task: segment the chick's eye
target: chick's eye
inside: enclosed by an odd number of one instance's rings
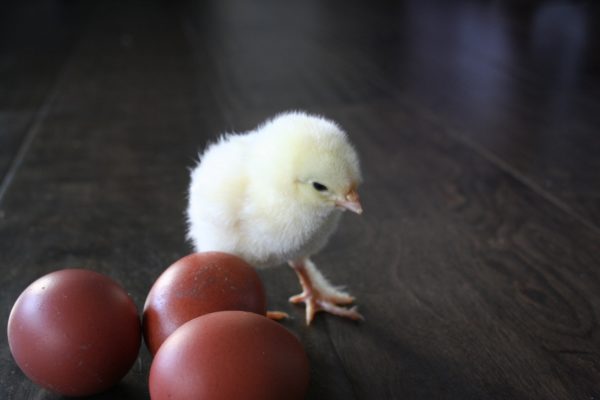
[[[318,191],[325,191],[329,189],[324,185],[318,182],[313,182],[313,187]]]

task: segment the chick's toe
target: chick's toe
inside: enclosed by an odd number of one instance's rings
[[[354,320],[364,320],[363,316],[357,312],[356,307],[348,308],[339,306],[351,304],[354,300],[353,297],[330,284],[315,266],[309,258],[304,259],[290,262],[290,264],[297,274],[301,285],[303,289],[302,293],[291,297],[289,301],[295,304],[302,303],[306,303],[306,320],[307,324],[311,323],[316,313],[320,311],[324,311],[338,316],[348,318]]]

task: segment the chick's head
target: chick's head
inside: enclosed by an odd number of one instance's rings
[[[291,197],[300,204],[325,211],[336,208],[347,209],[360,214],[362,209],[357,192],[358,185],[362,182],[358,155],[349,141],[345,132],[335,123],[322,117],[296,112],[279,115],[259,129],[264,135],[264,155],[270,166],[263,168],[270,182],[276,182],[279,192]]]

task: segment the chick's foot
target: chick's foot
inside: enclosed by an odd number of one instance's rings
[[[278,321],[289,318],[289,316],[287,313],[280,311],[267,311],[266,313],[266,317],[272,320],[277,321]]]
[[[365,319],[357,311],[355,306],[350,308],[341,307],[340,305],[347,305],[353,303],[354,298],[348,294],[331,285],[315,266],[309,258],[295,261],[290,261],[290,265],[297,273],[303,292],[290,298],[290,302],[297,304],[302,302],[306,304],[306,321],[309,326],[312,321],[315,314],[320,311],[324,311],[339,316],[356,320],[360,320]]]

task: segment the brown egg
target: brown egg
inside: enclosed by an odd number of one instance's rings
[[[309,379],[309,366],[307,357],[298,339],[284,327],[265,317],[251,313],[239,311],[224,311],[205,315],[188,322],[175,331],[165,342],[156,355],[151,366],[149,382],[150,393],[153,400],[201,399],[220,400],[299,400],[305,397]]]
[[[266,297],[260,278],[254,269],[242,259],[233,255],[219,252],[206,252],[188,255],[171,265],[155,282],[149,293],[144,307],[143,320],[143,329],[145,342],[152,355],[156,352],[165,339],[179,327],[186,322],[199,316],[216,311],[233,310],[249,311],[263,315],[266,313]]]
[[[90,270],[76,269],[65,269],[48,274],[34,282],[20,295],[13,307],[8,322],[8,337],[11,352],[17,364],[32,381],[49,390],[68,396],[83,396],[101,392],[115,385],[130,369],[137,357],[141,341],[141,329],[139,317],[134,303],[123,289],[110,278]]]

